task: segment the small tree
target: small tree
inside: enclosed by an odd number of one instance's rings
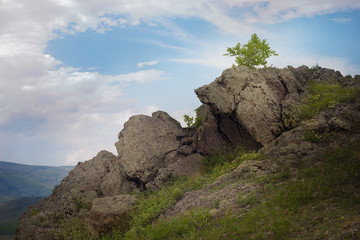
[[[184,121],[187,125],[187,127],[191,127],[193,125],[194,121],[194,117],[190,116],[185,114],[184,117]]]
[[[239,42],[234,48],[227,48],[227,52],[223,55],[230,56],[236,56],[235,62],[240,66],[241,65],[247,66],[251,68],[255,68],[256,66],[263,65],[265,68],[267,63],[266,59],[273,55],[278,56],[276,52],[269,47],[269,45],[265,39],[261,40],[255,32],[251,37],[251,40],[246,44],[241,47],[241,45]]]

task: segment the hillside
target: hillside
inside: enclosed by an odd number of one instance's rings
[[[0,236],[14,234],[18,221],[18,219],[23,212],[30,206],[44,198],[40,197],[22,197],[24,198],[20,198],[0,203]]]
[[[117,155],[102,150],[92,159],[76,166],[48,198],[33,205],[21,216],[16,234],[17,239],[147,239],[335,239],[360,239],[360,131],[360,76],[344,77],[338,71],[317,67],[309,68],[305,66],[294,68],[290,66],[282,69],[272,68],[251,69],[243,66],[227,69],[211,83],[194,90],[202,104],[198,109],[194,124],[188,128],[182,128],[178,122],[163,111],[154,112],[151,116],[139,115],[133,116],[125,123],[116,143]]]
[[[62,179],[66,176],[73,167],[56,167],[40,166],[26,165],[0,161],[0,202],[2,202],[13,199],[30,196],[46,196],[50,194],[53,189],[55,185],[59,184]]]

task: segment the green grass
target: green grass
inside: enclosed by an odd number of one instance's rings
[[[320,112],[328,108],[333,108],[337,104],[344,102],[349,102],[353,101],[360,96],[360,88],[346,88],[338,84],[331,84],[317,83],[315,82],[310,85],[310,94],[305,101],[301,108],[301,112],[300,117],[303,119],[309,119],[311,118]]]
[[[18,224],[17,222],[0,222],[0,235],[10,235],[14,234]]]
[[[308,141],[316,143],[323,142],[329,142],[332,138],[333,137],[328,128],[324,131],[320,132],[320,131],[310,130],[306,131],[303,135],[303,138],[301,138],[305,141]]]
[[[89,232],[86,231],[86,224],[82,218],[78,217],[74,217],[62,222],[61,226],[62,230],[60,233],[57,233],[55,238],[58,240],[92,240],[94,239]]]
[[[131,213],[130,231],[125,235],[125,239],[136,239],[136,237],[140,237],[148,229],[150,224],[161,214],[165,212],[170,207],[180,200],[185,192],[191,191],[199,189],[206,184],[215,181],[220,176],[235,169],[239,164],[248,159],[258,159],[262,156],[258,154],[250,152],[246,152],[243,148],[236,148],[235,150],[224,153],[215,153],[209,156],[203,158],[203,174],[199,174],[198,176],[191,178],[181,178],[175,179],[159,191],[142,194],[140,195],[136,206]]]
[[[254,205],[251,209],[240,217],[235,210],[216,217],[211,216],[208,209],[199,209],[180,214],[170,219],[154,221],[151,225],[150,221],[145,224],[141,232],[129,232],[124,239],[324,239],[339,236],[344,239],[355,239],[360,237],[360,232],[351,231],[352,224],[360,221],[360,217],[356,210],[360,208],[360,198],[354,193],[359,191],[360,173],[360,141],[327,152],[323,155],[322,162],[305,162],[296,175],[291,175],[289,167],[285,167],[278,175],[270,177],[267,181],[263,181],[265,193],[260,202],[255,191],[244,198],[239,196],[238,202],[239,206]],[[213,159],[208,162],[213,163],[217,161]]]
[[[234,169],[243,161],[248,159],[261,158],[257,154],[245,152],[241,149],[237,149],[233,152],[223,154],[217,153],[204,159],[204,170],[202,174],[193,178],[182,178],[174,179],[159,191],[142,193],[136,205],[130,214],[132,218],[129,231],[123,233],[114,229],[113,233],[103,236],[101,240],[120,239],[152,239],[280,239],[356,239],[360,237],[360,232],[356,230],[360,223],[360,216],[357,211],[360,207],[360,198],[357,194],[360,189],[360,141],[329,150],[321,156],[321,160],[313,161],[308,160],[301,163],[297,171],[291,171],[290,167],[285,165],[279,174],[259,178],[254,180],[260,185],[260,190],[255,190],[244,196],[238,196],[237,202],[238,206],[215,216],[211,214],[211,209],[193,209],[167,219],[159,219],[159,216],[181,199],[185,192],[200,189],[207,183],[211,183],[219,176]],[[62,239],[80,239],[91,238],[80,230],[85,227],[77,220],[66,224],[66,233]],[[238,209],[249,209],[246,211]]]

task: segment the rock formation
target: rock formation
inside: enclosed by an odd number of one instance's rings
[[[55,239],[64,220],[79,217],[85,220],[87,229],[95,238],[107,232],[115,226],[124,230],[128,228],[129,212],[137,197],[131,193],[161,188],[171,176],[195,176],[202,167],[201,156],[220,150],[227,145],[236,146],[240,145],[252,150],[257,150],[269,157],[260,161],[245,161],[233,172],[223,175],[215,182],[199,190],[186,193],[173,207],[163,214],[164,218],[197,206],[207,207],[217,203],[219,210],[227,209],[233,205],[239,193],[245,195],[259,187],[256,183],[234,181],[234,179],[246,179],[254,175],[271,174],[279,172],[285,161],[290,164],[301,158],[314,156],[325,149],[326,144],[306,141],[302,138],[306,131],[326,132],[328,128],[337,133],[336,141],[340,142],[350,138],[360,139],[360,99],[350,104],[341,104],[318,115],[312,119],[300,122],[297,117],[302,99],[307,96],[310,81],[338,83],[348,86],[360,86],[359,76],[355,76],[355,82],[343,77],[340,73],[332,70],[320,68],[313,70],[304,66],[297,68],[289,67],[282,69],[273,68],[255,69],[240,67],[228,69],[212,83],[195,90],[198,97],[203,104],[196,113],[202,120],[198,128],[182,128],[180,124],[163,111],[154,112],[151,116],[139,115],[131,117],[125,124],[123,130],[119,133],[116,145],[118,156],[106,151],[101,151],[93,159],[77,165],[53,192],[48,198],[29,208],[21,217],[16,235],[16,239]]]
[[[129,194],[147,189],[159,189],[172,176],[190,176],[199,170],[201,155],[193,151],[192,142],[193,129],[183,129],[179,123],[165,112],[157,111],[151,116],[139,115],[131,117],[119,134],[119,141],[115,144],[118,152],[118,157],[107,151],[100,151],[97,156],[90,160],[83,163],[79,163],[59,185],[55,187],[52,194],[45,200],[34,205],[22,216],[17,234],[17,239],[53,239],[49,236],[55,236],[62,220],[79,216],[87,221],[88,229],[96,238],[102,233],[112,229],[114,225],[126,228],[129,224],[123,219],[128,219],[128,215],[131,204],[137,199]]]

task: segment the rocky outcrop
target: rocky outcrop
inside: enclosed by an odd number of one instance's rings
[[[163,168],[173,163],[178,159],[183,156],[178,150],[181,146],[180,139],[186,136],[188,136],[186,132],[177,121],[173,119],[165,112],[156,112],[151,116],[139,115],[131,117],[128,122],[124,125],[124,129],[119,134],[119,141],[115,144],[118,152],[119,157],[127,175],[130,179],[139,184],[144,185],[154,179],[160,168]]]
[[[119,141],[115,144],[118,152],[118,156],[106,151],[102,151],[94,158],[83,163],[79,163],[60,184],[56,186],[52,194],[45,200],[27,210],[20,220],[17,232],[17,239],[53,239],[45,236],[56,236],[56,232],[63,220],[76,217],[80,217],[86,221],[88,230],[94,237],[98,237],[101,233],[109,230],[116,225],[125,230],[128,226],[128,214],[135,199],[130,193],[159,188],[172,176],[190,176],[198,172],[201,166],[201,154],[195,153],[192,144],[193,130],[182,128],[179,122],[172,118],[166,112],[158,111],[149,116],[139,115],[131,117],[119,134]]]
[[[305,66],[294,68],[290,66],[282,69],[272,68],[252,69],[241,66],[235,68],[231,68],[224,71],[221,76],[211,83],[195,90],[198,97],[203,104],[198,111],[200,116],[207,119],[197,135],[195,142],[195,146],[196,150],[204,154],[212,152],[220,146],[225,144],[240,145],[247,147],[249,149],[259,149],[271,142],[284,132],[293,129],[300,123],[298,119],[299,108],[304,98],[308,93],[308,89],[311,82],[336,83],[346,86],[354,85],[354,81],[344,77],[337,71],[321,68],[320,67],[311,69]]]
[[[218,120],[217,124],[220,128],[221,132],[227,137],[229,142],[238,145],[240,144],[253,146],[253,148],[259,148],[273,140],[284,131],[292,127],[296,124],[291,117],[296,113],[298,104],[306,91],[306,82],[310,77],[309,69],[305,67],[295,69],[291,67],[282,69],[270,68],[260,69],[256,70],[245,67],[238,67],[225,70],[222,75],[210,84],[197,89],[195,91],[200,101],[209,106],[211,111]],[[240,143],[238,136],[246,136]],[[236,129],[238,133],[234,133],[233,129]]]
[[[20,218],[16,239],[56,239],[64,221],[80,217],[86,224],[85,228],[96,239],[103,233],[109,232],[115,226],[125,232],[129,225],[129,213],[137,198],[131,193],[159,189],[172,177],[186,176],[195,178],[202,169],[202,156],[222,149],[226,146],[240,146],[263,153],[266,158],[262,160],[251,160],[243,162],[235,170],[220,177],[214,182],[198,190],[186,193],[172,208],[167,210],[161,217],[165,218],[195,207],[215,208],[215,213],[234,207],[238,201],[239,195],[246,196],[259,189],[260,185],[249,181],[252,177],[278,173],[285,165],[289,166],[296,165],[300,159],[317,157],[329,144],[338,144],[350,139],[360,139],[360,103],[359,99],[349,104],[341,104],[331,109],[324,111],[312,119],[301,121],[297,118],[301,102],[308,93],[309,82],[313,81],[344,84],[346,86],[360,86],[359,76],[355,76],[355,81],[342,77],[340,73],[332,70],[320,68],[312,69],[303,66],[298,68],[288,67],[283,69],[267,68],[257,70],[241,67],[228,69],[212,83],[194,90],[203,104],[196,112],[202,123],[196,128],[182,128],[181,124],[162,111],[155,112],[151,116],[139,115],[131,117],[119,134],[116,145],[118,156],[106,151],[101,151],[93,159],[78,164],[52,193],[48,198],[30,207]],[[313,134],[315,139],[305,138],[307,133]],[[316,141],[318,137],[323,138],[329,138],[329,141]]]
[[[360,98],[356,102],[348,104],[340,104],[333,108],[330,108],[322,112],[310,120],[304,121],[297,127],[289,131],[285,132],[279,137],[262,148],[258,152],[271,156],[279,161],[285,162],[289,164],[293,162],[297,163],[299,159],[313,159],[331,145],[340,145],[346,142],[360,139]],[[311,137],[306,137],[308,135]]]

